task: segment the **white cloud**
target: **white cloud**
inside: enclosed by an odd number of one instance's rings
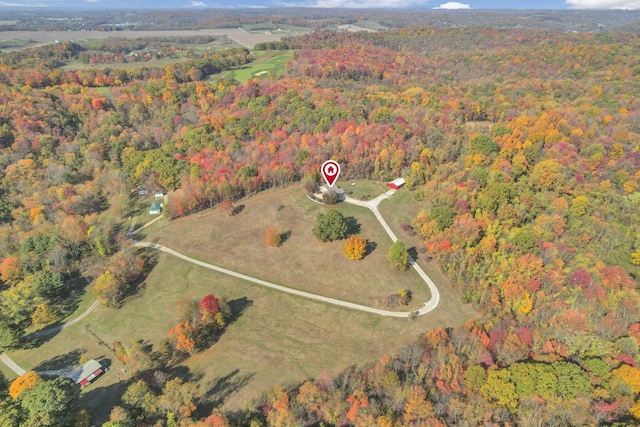
[[[91,3],[96,3],[100,0],[85,0],[86,2]]]
[[[209,6],[205,3],[201,1],[196,1],[194,0],[187,4],[187,7],[206,7]]]
[[[432,0],[316,0],[307,5],[312,7],[327,8],[402,8],[410,6],[415,6],[424,5],[430,2]],[[289,3],[288,6],[301,6],[301,3],[293,4]]]
[[[50,7],[46,4],[39,3],[35,4],[32,4],[16,3],[0,1],[0,7]]]
[[[446,9],[450,10],[457,9],[471,9],[471,8],[470,4],[466,4],[457,2],[448,2],[443,4],[442,4],[438,7],[434,7],[434,9]]]
[[[625,9],[629,10],[634,9],[640,9],[640,1],[635,0],[566,0],[566,3],[574,8],[579,9]]]

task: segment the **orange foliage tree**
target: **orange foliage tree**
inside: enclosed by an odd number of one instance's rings
[[[267,230],[265,234],[265,243],[270,247],[276,247],[280,246],[282,239],[277,227],[273,226],[272,226],[267,229]]]
[[[180,351],[184,351],[188,353],[192,353],[195,349],[195,341],[194,339],[196,331],[194,327],[188,322],[184,322],[177,325],[169,331],[168,336],[170,341],[174,342],[175,348]]]
[[[39,382],[43,379],[34,371],[30,371],[15,379],[11,384],[9,388],[9,395],[14,399],[18,398],[23,392],[32,388]]]
[[[356,235],[351,235],[346,241],[343,249],[343,253],[350,259],[355,260],[359,260],[363,258],[366,252],[366,239]]]
[[[21,264],[19,258],[15,257],[8,257],[4,258],[0,264],[0,279],[4,282],[10,285],[14,285],[21,280]]]

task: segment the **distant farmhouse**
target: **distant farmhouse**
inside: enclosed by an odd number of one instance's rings
[[[394,190],[397,190],[403,186],[404,186],[405,182],[405,179],[403,178],[398,178],[396,179],[395,179],[388,184],[388,187]]]

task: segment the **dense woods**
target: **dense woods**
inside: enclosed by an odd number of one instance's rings
[[[132,291],[143,266],[127,243],[121,225],[130,207],[129,192],[142,186],[170,190],[167,214],[175,218],[267,189],[315,178],[324,159],[340,161],[343,177],[387,180],[402,176],[423,210],[405,227],[422,235],[428,256],[435,257],[468,302],[482,313],[463,327],[428,331],[414,343],[365,367],[330,378],[325,374],[293,388],[276,387],[252,410],[226,415],[218,411],[205,420],[196,422],[190,399],[194,385],[165,377],[142,376],[112,415],[110,426],[129,426],[145,420],[165,425],[422,425],[635,425],[640,418],[640,372],[639,368],[640,304],[636,282],[640,269],[640,191],[640,125],[638,37],[630,34],[592,34],[480,28],[445,29],[417,28],[358,35],[318,32],[285,41],[296,50],[283,79],[203,82],[202,77],[212,72],[206,59],[148,71],[67,71],[4,65],[0,70],[0,261],[0,347],[21,346],[27,334],[65,316],[84,283],[93,281],[105,303],[117,306]],[[197,347],[194,321],[183,317],[169,336],[172,347],[189,352]],[[231,66],[241,65],[246,51],[223,54]],[[209,310],[191,302],[196,316]]]

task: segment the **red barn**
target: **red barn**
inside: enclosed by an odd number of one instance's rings
[[[97,360],[90,360],[82,366],[70,373],[67,378],[69,378],[82,387],[84,387],[92,382],[96,378],[105,372],[105,370]]]
[[[389,183],[388,186],[389,187],[392,189],[397,190],[403,186],[404,186],[405,182],[405,179],[403,178],[397,178]]]

